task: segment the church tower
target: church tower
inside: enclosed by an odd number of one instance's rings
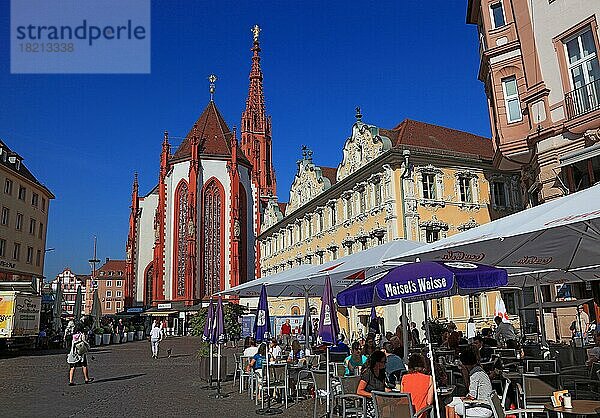
[[[276,181],[272,161],[271,119],[266,114],[263,87],[263,76],[260,65],[259,28],[256,24],[252,30],[254,37],[252,52],[252,64],[249,79],[249,91],[246,103],[246,108],[242,115],[241,124],[241,148],[253,167],[252,179],[258,190],[260,201],[264,201],[267,196],[276,194]]]

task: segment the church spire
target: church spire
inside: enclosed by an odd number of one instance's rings
[[[252,164],[253,168],[252,179],[259,191],[261,199],[269,195],[275,195],[276,185],[274,171],[272,165],[271,132],[271,120],[266,114],[263,87],[263,76],[260,64],[260,50],[259,35],[261,30],[257,24],[251,30],[253,34],[252,63],[249,78],[249,90],[245,110],[242,115],[241,126],[241,149]]]

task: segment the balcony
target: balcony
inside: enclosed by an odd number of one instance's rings
[[[598,79],[589,83],[570,92],[565,95],[565,103],[567,110],[567,114],[568,120],[571,120],[588,113],[600,109],[600,105],[599,101],[600,95],[600,79]]]

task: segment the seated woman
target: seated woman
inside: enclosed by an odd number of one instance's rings
[[[249,372],[253,369],[255,373],[262,373],[263,362],[266,361],[267,349],[265,343],[261,343],[258,348],[257,352],[250,360],[246,367],[246,371]]]
[[[306,361],[305,354],[300,345],[300,344],[297,339],[293,339],[291,347],[291,350],[288,357],[287,362],[293,364],[303,363]]]
[[[367,356],[363,354],[359,342],[355,341],[352,345],[351,355],[345,358],[344,362],[345,368],[345,376],[353,376],[360,372],[362,368],[368,360]]]
[[[409,357],[408,366],[408,373],[402,377],[401,386],[401,391],[404,393],[410,393],[415,412],[419,411],[424,408],[433,403],[434,393],[433,380],[431,376],[425,373],[426,369],[426,363],[424,357],[420,354],[416,353]]]
[[[371,391],[390,391],[390,389],[386,387],[385,382],[386,377],[385,373],[386,361],[386,356],[383,351],[377,350],[369,358],[367,366],[363,371],[357,389],[357,394],[366,398],[367,412],[369,417],[374,417],[374,407],[371,398]]]
[[[455,405],[455,412],[464,417],[465,415],[465,403],[463,400],[487,402],[490,395],[493,391],[492,385],[488,375],[479,364],[477,354],[473,347],[469,347],[460,353],[459,359],[468,375],[469,381],[469,391],[468,395]],[[484,405],[480,406],[468,407],[467,413],[469,417],[477,417],[488,418],[492,416],[492,410]]]

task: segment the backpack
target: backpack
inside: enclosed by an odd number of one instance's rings
[[[87,354],[90,348],[89,344],[84,340],[82,339],[75,343],[74,348],[76,353],[81,356]]]

